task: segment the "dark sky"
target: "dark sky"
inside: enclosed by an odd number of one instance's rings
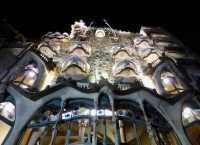
[[[21,33],[27,37],[39,37],[45,34],[50,31],[53,32],[59,31],[60,33],[66,32],[70,34],[71,26],[76,21],[83,20],[87,26],[92,22],[93,22],[92,26],[103,27],[107,27],[103,20],[104,19],[115,29],[134,32],[139,32],[141,26],[161,27],[168,30],[172,34],[179,39],[188,47],[192,49],[200,55],[200,14],[197,3],[182,2],[180,3],[174,3],[167,1],[161,1],[156,3],[141,1],[116,1],[112,2],[106,1],[71,1],[68,3],[66,3],[70,1],[43,1],[43,2],[35,0],[36,1],[25,1],[19,0],[11,1],[7,0],[1,3],[0,14],[0,18],[7,18],[8,22],[14,27]]]

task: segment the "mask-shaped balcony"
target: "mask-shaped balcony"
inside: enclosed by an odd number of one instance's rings
[[[69,54],[72,54],[73,53],[75,49],[82,49],[87,55],[88,56],[92,55],[91,54],[91,48],[86,42],[82,42],[80,41],[76,43],[71,46],[70,49]]]
[[[81,72],[82,70],[81,74],[83,74],[87,73],[90,68],[89,64],[81,58],[78,56],[72,56],[62,64],[62,72],[65,74],[67,74],[67,69],[71,66],[78,66],[74,68],[78,69],[77,68],[77,67],[80,68]],[[77,74],[75,75],[78,75],[78,72],[73,71]]]
[[[122,44],[116,46],[114,46],[111,51],[111,52],[113,55],[114,58],[120,51],[124,51],[123,52],[127,53],[127,57],[131,57],[129,56],[131,55],[130,48],[129,49]]]
[[[134,40],[133,40],[135,45],[137,45],[141,43],[142,41],[146,41],[150,44],[152,44],[152,41],[146,36],[142,35],[139,37],[134,38]]]
[[[121,61],[120,61],[117,63],[112,67],[112,71],[115,76],[119,76],[120,74],[124,76],[121,77],[133,77],[137,76],[137,67],[133,61],[129,59],[125,59]]]
[[[59,44],[57,44],[54,42],[50,40],[46,40],[38,46],[37,51],[38,49],[41,53],[45,54],[48,58],[54,58],[52,57],[60,54],[60,48]]]

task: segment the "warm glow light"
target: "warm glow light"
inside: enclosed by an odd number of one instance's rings
[[[13,109],[16,107],[11,103],[7,103],[4,109],[5,110],[9,112],[13,112]]]
[[[35,76],[35,73],[31,71],[31,72],[28,73],[28,76],[32,77]]]
[[[183,112],[184,113],[190,114],[191,113],[190,108],[185,108]]]
[[[156,87],[155,86],[152,80],[153,79],[151,79],[147,76],[146,76],[142,78],[142,82],[144,85],[144,86],[152,89]]]
[[[84,115],[89,115],[89,111],[90,113],[89,109],[88,109],[84,111]]]
[[[30,84],[34,83],[34,80],[29,80],[28,84],[29,83]]]
[[[184,118],[188,118],[189,116],[189,114],[184,114]]]
[[[183,112],[183,117],[185,118],[187,118],[192,115],[191,114],[190,108],[185,108]]]
[[[91,110],[91,115],[94,116],[96,115],[96,110],[94,109]]]
[[[108,110],[105,110],[105,115],[108,116],[112,116],[112,111]]]
[[[169,78],[165,78],[163,79],[164,83],[169,83],[170,82]]]
[[[28,88],[28,86],[20,84],[22,85],[19,85],[23,88]]]

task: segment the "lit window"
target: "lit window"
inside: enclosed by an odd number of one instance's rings
[[[38,77],[38,69],[37,65],[33,63],[34,64],[31,64],[25,67],[26,68],[22,71],[24,72],[19,73],[17,77],[13,82],[15,85],[21,86],[19,87],[23,88],[28,88],[32,86],[35,82]]]
[[[110,38],[111,44],[119,44],[119,38],[113,37]]]
[[[77,41],[89,41],[90,37],[85,35],[80,35],[77,37]]]
[[[0,103],[0,115],[6,118],[11,121],[14,121],[15,119],[15,107],[12,103],[8,102],[3,102],[5,103]]]
[[[178,81],[174,76],[172,72],[170,70],[166,69],[161,73],[161,78],[162,84],[166,91],[167,91],[172,94],[176,94],[181,92],[185,90],[184,89]]]
[[[184,126],[196,120],[196,119],[192,113],[191,108],[185,108],[183,112],[182,113],[182,122]]]

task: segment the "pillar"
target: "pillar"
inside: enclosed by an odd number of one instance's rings
[[[79,124],[79,131],[78,142],[84,142],[85,128],[88,121],[87,119],[81,119],[83,120],[78,120]]]
[[[124,121],[122,120],[117,121],[119,122],[120,135],[121,141],[122,143],[126,143],[126,139],[124,125]]]

